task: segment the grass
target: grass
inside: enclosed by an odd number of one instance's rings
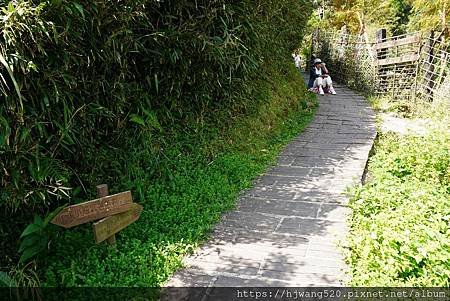
[[[208,238],[208,232],[219,219],[223,212],[234,208],[239,192],[252,186],[252,181],[272,163],[283,146],[303,129],[311,119],[315,110],[315,100],[307,92],[294,67],[287,74],[270,76],[270,84],[262,83],[257,96],[265,105],[255,108],[252,115],[239,117],[229,122],[229,126],[225,129],[212,124],[204,125],[202,133],[188,135],[181,131],[175,131],[171,134],[173,143],[165,146],[164,155],[158,162],[160,173],[156,178],[150,168],[155,159],[147,148],[137,146],[128,156],[127,173],[122,176],[123,187],[115,187],[115,190],[128,189],[133,190],[134,200],[145,207],[139,220],[118,234],[116,251],[104,244],[98,246],[94,244],[91,227],[87,225],[68,230],[60,230],[46,257],[42,259],[43,286],[70,286],[109,287],[120,286],[157,287],[164,283],[181,265],[182,258],[193,251],[200,243]]]
[[[385,97],[371,97],[370,100],[373,107],[380,112],[391,112],[401,117],[414,119],[415,118],[429,118],[438,121],[449,120],[449,103],[447,98],[436,96],[433,102],[425,100],[417,99],[413,101],[408,99],[393,100],[390,96]]]
[[[450,132],[447,123],[441,123],[442,127],[437,127],[425,136],[416,136],[410,135],[402,136],[392,133],[383,133],[378,138],[368,165],[368,179],[365,185],[355,188],[350,203],[353,212],[350,222],[350,232],[348,238],[347,260],[350,266],[352,279],[349,285],[356,286],[385,287],[405,286],[424,287],[449,287],[450,271]],[[412,116],[442,118],[442,110],[419,112],[410,111]],[[374,106],[379,109],[387,104],[391,105],[390,109],[384,106],[385,111],[398,111],[394,103],[377,99]]]

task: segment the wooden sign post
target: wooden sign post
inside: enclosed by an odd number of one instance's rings
[[[107,240],[108,244],[113,245],[115,244],[115,234],[129,225],[138,219],[143,209],[141,205],[134,203],[131,210],[115,215],[105,218],[93,224],[94,237],[97,244],[103,242],[101,241]]]
[[[97,191],[97,197],[105,197],[109,194],[109,190],[107,184],[101,184],[96,187]],[[116,245],[116,239],[114,234],[107,238],[107,243],[110,245],[115,247]],[[94,232],[94,238],[95,236],[95,230]]]
[[[387,38],[387,30],[383,28],[376,31],[376,40],[377,44],[381,44],[385,42]],[[387,48],[376,47],[378,46],[376,44],[375,46],[377,50],[377,59],[385,59],[387,54]]]
[[[88,202],[72,205],[65,208],[52,220],[52,223],[66,228],[70,228],[82,224],[93,221],[115,214],[127,211],[131,208],[132,200],[131,192],[127,191],[118,194],[102,197]]]
[[[115,234],[129,225],[138,219],[143,209],[141,205],[132,202],[132,196],[130,191],[120,193],[113,195],[109,195],[108,186],[104,184],[96,186],[98,199],[83,203],[72,205],[65,208],[57,215],[54,218],[51,223],[67,228],[93,221],[100,220],[93,224],[94,237],[97,244],[107,239],[108,245],[115,246],[116,242]]]

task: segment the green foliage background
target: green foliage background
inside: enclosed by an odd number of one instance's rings
[[[84,227],[69,233],[57,233],[56,242],[49,245],[52,253],[42,259],[44,266],[53,265],[46,274],[48,283],[74,285],[158,285],[179,265],[179,257],[192,248],[223,210],[231,207],[239,191],[268,164],[279,146],[303,127],[313,107],[305,97],[304,85],[292,66],[290,54],[301,39],[311,8],[308,0],[185,1],[127,0],[121,1],[93,0],[81,2],[66,0],[28,1],[0,1],[0,88],[2,92],[0,106],[0,233],[6,238],[0,244],[2,252],[1,269],[8,269],[17,262],[20,232],[36,213],[44,215],[61,204],[83,201],[93,196],[95,184],[109,183],[111,193],[131,188],[137,202],[146,203],[141,225],[128,233],[123,254],[109,254],[106,249],[94,247],[89,238],[90,229]],[[122,269],[144,269],[144,275],[136,278]],[[117,270],[101,263],[109,259],[117,264]]]
[[[448,0],[437,0],[433,1],[423,0],[327,0],[318,2],[318,6],[324,4],[325,8],[324,20],[320,26],[333,27],[339,30],[344,24],[351,33],[359,33],[363,31],[373,35],[378,28],[387,28],[392,35],[399,35],[407,32],[422,31],[429,31],[434,30],[438,32],[448,29],[449,23],[450,5]]]

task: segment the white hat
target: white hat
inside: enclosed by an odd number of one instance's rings
[[[314,58],[314,65],[319,63],[323,63],[322,62],[320,58],[316,58],[315,60]]]

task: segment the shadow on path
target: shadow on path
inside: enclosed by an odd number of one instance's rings
[[[349,212],[346,196],[343,194],[347,186],[361,181],[370,150],[376,135],[375,122],[375,115],[365,98],[347,88],[336,85],[337,95],[318,96],[320,106],[314,119],[305,130],[288,145],[279,156],[277,165],[269,169],[266,174],[257,179],[253,188],[243,192],[235,211],[224,214],[221,222],[215,227],[210,240],[193,255],[185,259],[186,268],[178,271],[166,285],[168,287],[269,287],[342,286],[346,279],[344,262],[335,242],[346,234],[346,216]]]

